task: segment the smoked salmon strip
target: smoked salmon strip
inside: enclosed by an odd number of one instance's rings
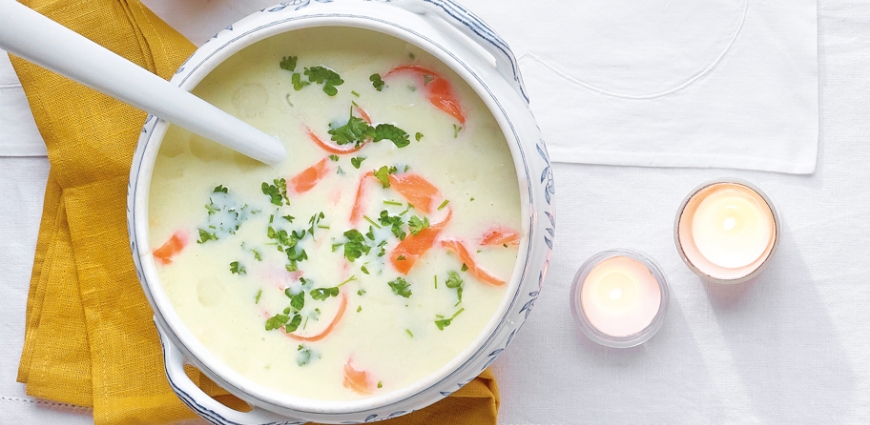
[[[481,239],[480,245],[483,246],[512,245],[519,245],[520,240],[520,236],[517,231],[505,227],[497,226],[484,233]]]
[[[461,241],[453,239],[441,240],[441,246],[451,251],[459,258],[461,262],[467,266],[468,272],[474,276],[479,281],[495,286],[502,286],[506,284],[506,282],[494,276],[490,273],[476,264],[465,246]]]
[[[344,366],[343,386],[351,390],[360,394],[370,394],[373,392],[374,388],[373,380],[368,372],[363,370],[359,370],[354,367],[350,357]]]
[[[459,102],[456,97],[452,86],[450,82],[439,74],[426,68],[414,65],[407,65],[393,68],[383,77],[386,78],[392,75],[403,72],[410,72],[414,75],[427,99],[432,105],[457,119],[461,125],[465,123],[465,117]]]
[[[311,190],[322,178],[326,176],[329,171],[329,158],[324,158],[324,159],[291,178],[288,189],[292,189],[295,193],[300,194]]]
[[[419,175],[410,173],[399,175],[389,175],[390,182],[391,186],[413,205],[415,209],[427,214],[431,213],[433,208],[433,203],[441,197],[439,189]]]
[[[181,250],[188,244],[188,235],[186,232],[179,230],[172,235],[162,246],[153,251],[153,256],[156,262],[162,265],[167,265],[171,263],[174,256],[181,252]]]
[[[428,252],[435,244],[437,238],[441,231],[452,218],[452,210],[448,210],[448,215],[441,223],[434,224],[427,228],[423,229],[415,235],[409,235],[396,246],[391,253],[390,260],[395,269],[406,276],[418,260]]]
[[[352,145],[340,146],[331,144],[326,142],[321,139],[311,130],[306,127],[306,131],[310,140],[311,140],[317,145],[324,150],[330,153],[340,155],[345,154],[354,153],[361,149],[365,144],[361,144],[358,146]]]

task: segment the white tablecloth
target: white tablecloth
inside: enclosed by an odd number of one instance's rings
[[[870,0],[819,0],[819,49],[821,137],[818,168],[813,176],[798,176],[744,171],[555,165],[558,232],[550,273],[532,315],[509,349],[494,364],[502,395],[500,424],[519,424],[800,423],[870,423],[870,258],[870,25]],[[671,232],[676,207],[689,190],[706,179],[728,175],[750,180],[766,191],[780,211],[783,231],[780,248],[770,268],[752,284],[728,287],[706,285],[688,271],[676,254]],[[41,404],[23,395],[23,386],[14,382],[23,331],[24,305],[47,165],[44,158],[0,158],[0,301],[0,424],[47,423],[73,424],[90,422],[86,411]],[[567,301],[570,280],[577,267],[591,254],[615,246],[645,251],[660,263],[672,286],[672,301],[663,330],[645,345],[629,350],[604,349],[584,339],[574,327]],[[164,2],[189,14],[212,3],[205,1]]]

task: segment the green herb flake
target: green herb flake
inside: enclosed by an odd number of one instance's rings
[[[258,304],[262,295],[262,289],[259,289],[255,297],[255,304]]]
[[[416,132],[415,136],[415,140],[419,142],[425,136],[420,132]]]
[[[354,95],[356,97],[360,97],[360,94],[357,92],[352,90],[351,92],[353,96]]]
[[[309,291],[311,296],[314,300],[322,301],[327,299],[330,297],[337,297],[340,291],[338,287],[333,287],[329,288],[320,288]]]
[[[415,55],[413,53],[409,53],[408,55],[410,59],[415,59]]]
[[[404,205],[400,202],[393,201],[389,200],[386,200],[382,202],[386,205],[401,206],[403,206]]]
[[[442,210],[449,202],[449,200],[445,200],[438,206],[437,210]]]
[[[383,386],[382,381],[379,381],[377,385],[377,388],[382,388]]]
[[[375,128],[374,142],[378,142],[382,140],[391,140],[397,148],[402,148],[408,146],[410,143],[409,136],[407,132],[391,124],[378,124]]]
[[[359,305],[356,311],[358,313],[362,311],[362,307],[360,306]]]
[[[369,79],[372,83],[373,87],[378,91],[382,91],[382,90],[385,85],[385,84],[380,75],[381,74],[375,73],[370,76]]]
[[[301,78],[301,74],[299,73],[293,73],[291,79],[291,81],[295,90],[297,91],[301,90],[306,86],[310,85],[311,83],[307,81],[303,81]]]
[[[217,233],[212,233],[202,229],[198,229],[200,238],[197,241],[198,244],[203,244],[209,241],[209,240],[213,240],[217,241],[219,239],[216,234]]]
[[[429,84],[429,83],[435,79],[432,75],[426,74],[423,75],[424,81],[424,86]]]
[[[361,266],[361,272],[362,272],[367,275],[369,275],[370,274],[368,270],[365,266]]]
[[[463,262],[461,269],[462,272],[464,272],[468,271],[468,266],[464,263]]]
[[[382,227],[379,225],[370,218],[369,217],[364,215],[363,217],[364,219],[375,227],[379,229]],[[374,239],[373,235],[370,239]]]
[[[292,294],[289,287],[285,291],[286,296],[291,299],[291,307],[297,311],[301,311],[304,307],[305,303],[305,292],[300,290],[297,294]]]
[[[434,288],[437,289],[438,287],[438,279],[436,274],[434,277]]]
[[[357,291],[357,295],[360,296],[362,296],[366,294],[366,291],[363,289],[361,289]]]
[[[231,273],[241,275],[246,274],[246,270],[244,266],[242,265],[237,261],[234,261],[230,263],[230,269]]]
[[[348,238],[348,242],[344,243],[344,255],[349,261],[353,262],[358,258],[365,254],[369,254],[371,247],[365,243],[365,238],[357,229],[352,229],[344,232],[344,236]]]
[[[207,208],[208,214],[209,215],[214,215],[215,213],[220,211],[220,208],[218,208],[214,207],[214,204],[210,202],[210,203],[205,205],[206,210]]]
[[[457,138],[459,133],[462,129],[462,127],[455,124],[453,124],[454,136],[454,138]]]
[[[338,127],[332,127],[331,123],[328,132],[331,136],[331,140],[335,142],[339,145],[354,144],[358,147],[367,139],[375,137],[375,129],[369,125],[366,121],[361,118],[352,115],[352,107],[351,112],[347,122],[343,125]]]
[[[295,218],[295,217],[288,215],[284,215],[286,216],[282,216],[282,218],[291,223],[292,223]]]
[[[446,318],[438,320],[435,320],[435,324],[438,328],[440,330],[444,330],[444,328],[450,325],[453,319],[455,319],[458,315],[464,311],[464,308],[462,308],[455,313],[450,318]]]
[[[429,227],[430,225],[428,218],[429,217],[425,217],[421,220],[418,216],[412,216],[408,222],[409,228],[412,235],[416,235],[424,229]]]
[[[332,161],[336,162],[340,160],[339,159],[338,155],[334,154],[330,154],[329,157]]]
[[[276,315],[266,320],[265,325],[265,330],[269,331],[273,330],[278,329],[284,326],[290,319],[289,315],[285,314],[276,314]],[[300,319],[301,322],[301,316]]]
[[[222,185],[218,185],[220,186],[215,187],[213,191],[213,193],[222,193],[226,194],[228,193],[228,189]]]
[[[398,277],[398,278],[392,281],[388,282],[388,284],[394,293],[405,298],[409,298],[412,294],[409,283],[402,277]]]
[[[297,64],[297,56],[285,56],[279,63],[280,68],[291,72],[295,71]]]
[[[285,202],[288,206],[290,203],[287,197],[286,181],[283,177],[279,179],[274,179],[272,185],[264,181],[261,185],[262,193],[270,197],[270,202],[277,206],[282,206]]]
[[[382,210],[378,219],[381,225],[386,226],[390,226],[392,232],[395,236],[401,240],[404,240],[406,236],[406,232],[402,228],[404,222],[401,216],[390,216],[387,210]]]
[[[381,183],[384,189],[390,187],[389,173],[389,169],[387,166],[383,166],[378,169],[374,171],[374,175]]]
[[[414,335],[410,329],[406,329],[405,332],[412,338],[414,338]]]
[[[319,84],[323,84],[323,91],[330,96],[334,96],[338,92],[335,86],[341,86],[345,81],[334,71],[328,68],[321,66],[316,66],[309,68],[305,68],[304,73],[308,77],[310,82]]]
[[[261,252],[254,249],[253,248],[250,252],[254,254],[254,259],[258,261],[263,261],[263,255],[259,253]]]
[[[361,164],[366,158],[367,157],[353,157],[355,158],[351,158],[351,164],[357,169],[359,169]]]
[[[290,322],[284,325],[285,333],[291,333],[296,331],[299,327],[302,321],[302,316],[296,312]]]

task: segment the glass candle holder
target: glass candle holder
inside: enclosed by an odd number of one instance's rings
[[[661,328],[669,302],[669,289],[664,275],[654,261],[642,253],[628,250],[609,250],[594,255],[583,264],[575,275],[570,297],[572,313],[584,334],[596,343],[615,348],[627,348],[639,345],[647,341]]]
[[[742,283],[758,275],[769,262],[777,246],[780,232],[778,216],[772,202],[760,189],[745,181],[734,179],[720,179],[701,184],[685,198],[678,210],[674,226],[674,236],[678,253],[689,268],[700,277],[711,282],[727,284]]]

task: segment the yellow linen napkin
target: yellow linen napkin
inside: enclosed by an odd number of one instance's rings
[[[51,165],[27,304],[25,340],[17,380],[26,384],[29,395],[93,408],[97,425],[169,423],[195,417],[174,394],[165,379],[160,344],[151,318],[152,312],[137,280],[126,230],[126,194],[129,169],[145,113],[121,103],[14,56],[11,60],[24,88],[39,129],[45,141]],[[25,0],[26,5],[166,79],[195,49],[190,43],[136,0]],[[432,423],[459,424],[495,424],[499,402],[497,386],[489,370],[444,401],[418,412],[385,423],[401,425]],[[231,407],[244,408],[244,404],[192,369],[187,372],[205,391]]]

